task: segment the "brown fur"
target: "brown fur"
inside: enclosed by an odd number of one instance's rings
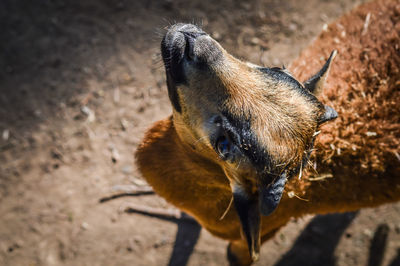
[[[322,127],[322,132],[316,141],[314,159],[316,163],[316,170],[308,169],[300,180],[294,178],[288,183],[278,208],[269,216],[262,216],[262,241],[267,240],[292,217],[299,217],[309,213],[322,213],[350,211],[400,200],[400,161],[396,156],[399,152],[400,126],[399,53],[400,5],[398,1],[388,0],[365,4],[333,23],[290,67],[302,80],[309,76],[322,65],[319,58],[324,57],[334,48],[339,50],[339,56],[333,65],[327,87],[322,99],[338,111],[339,119]],[[186,125],[191,122],[194,128],[198,123],[190,121],[190,117],[180,118],[176,115],[156,123],[147,133],[136,154],[139,168],[148,182],[158,194],[179,208],[195,217],[201,225],[215,235],[230,241],[230,251],[242,266],[252,262],[249,256],[246,243],[241,236],[241,226],[234,208],[230,208],[224,219],[220,220],[232,197],[230,183],[223,169],[227,169],[215,153],[211,151],[209,143],[201,141]],[[300,160],[306,147],[297,148],[310,133],[301,132],[301,128],[294,130],[295,142],[283,132],[288,128],[283,128],[278,123],[274,126],[269,125],[267,134],[263,133],[265,121],[260,118],[266,113],[274,115],[273,107],[265,108],[256,95],[251,101],[242,95],[249,93],[245,89],[248,83],[257,84],[257,74],[242,69],[247,65],[232,59],[238,70],[229,73],[231,78],[221,78],[224,88],[228,88],[235,99],[226,103],[232,111],[245,115],[254,112],[252,124],[265,143],[282,145],[291,151],[271,149],[273,154],[278,154],[284,162],[295,153],[296,161]],[[280,104],[287,104],[297,95],[288,94],[286,98],[275,99]],[[365,17],[371,12],[371,19],[366,33],[362,34]],[[312,129],[316,127],[313,121],[305,120],[300,126]],[[299,109],[298,113],[312,113],[316,110]],[[200,101],[208,102],[208,98],[193,98]],[[368,136],[366,132],[377,132],[376,136]],[[281,120],[291,122],[290,118],[285,117]],[[286,116],[285,112],[276,114]],[[323,174],[328,178],[320,178]],[[276,121],[277,116],[270,121]],[[257,88],[253,93],[258,94]]]
[[[349,164],[355,157],[358,163],[354,164],[353,170],[355,174],[361,173],[379,175],[389,166],[397,162],[395,152],[399,153],[400,139],[400,69],[400,3],[396,1],[377,1],[372,3],[365,4],[329,26],[327,31],[322,33],[318,39],[301,54],[300,58],[293,62],[290,68],[301,80],[306,79],[311,71],[317,69],[321,63],[319,59],[329,54],[333,48],[338,50],[338,57],[331,69],[330,76],[324,89],[323,102],[334,107],[339,112],[339,118],[323,127],[323,134],[320,135],[317,147],[319,151],[318,156],[321,161],[327,160],[331,165]],[[370,13],[370,19],[367,29],[363,30],[366,17]],[[366,132],[376,132],[376,136],[368,136]]]

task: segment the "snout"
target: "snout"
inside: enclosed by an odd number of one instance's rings
[[[161,48],[163,60],[167,73],[170,74],[175,84],[183,83],[186,81],[188,68],[204,69],[213,64],[221,58],[222,53],[222,49],[216,41],[195,25],[189,24],[174,24],[168,31],[164,37],[161,44]]]

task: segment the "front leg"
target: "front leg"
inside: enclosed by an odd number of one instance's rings
[[[229,263],[230,266],[247,266],[252,264],[253,262],[249,252],[248,247],[246,240],[236,240],[230,242],[227,249],[227,256]]]

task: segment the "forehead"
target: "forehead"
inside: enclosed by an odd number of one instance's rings
[[[223,101],[218,103],[228,111],[242,117],[254,120],[263,118],[271,123],[276,120],[280,119],[299,118],[297,117],[311,116],[320,105],[319,101],[309,92],[294,78],[287,71],[277,68],[262,68],[251,64],[239,63],[234,62],[235,64],[229,63],[216,69],[212,82],[219,84],[217,91],[224,95],[219,99]],[[282,120],[289,122],[288,120]]]

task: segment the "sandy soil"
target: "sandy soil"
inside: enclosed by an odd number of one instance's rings
[[[60,0],[55,1],[3,0],[0,5],[0,101],[0,265],[228,265],[225,256],[226,243],[212,236],[194,223],[125,213],[124,209],[131,204],[156,207],[170,207],[155,194],[120,198],[99,204],[99,199],[135,185],[145,185],[133,162],[133,153],[145,130],[151,123],[168,115],[171,111],[166,91],[164,74],[159,51],[159,43],[165,27],[176,21],[193,22],[201,25],[232,54],[258,64],[269,65],[288,65],[311,40],[321,31],[322,27],[356,5],[361,1],[331,0],[289,1],[214,1],[204,0],[182,1],[81,1],[72,3]],[[348,214],[335,214],[294,220],[262,247],[261,265],[400,265],[400,203]]]

